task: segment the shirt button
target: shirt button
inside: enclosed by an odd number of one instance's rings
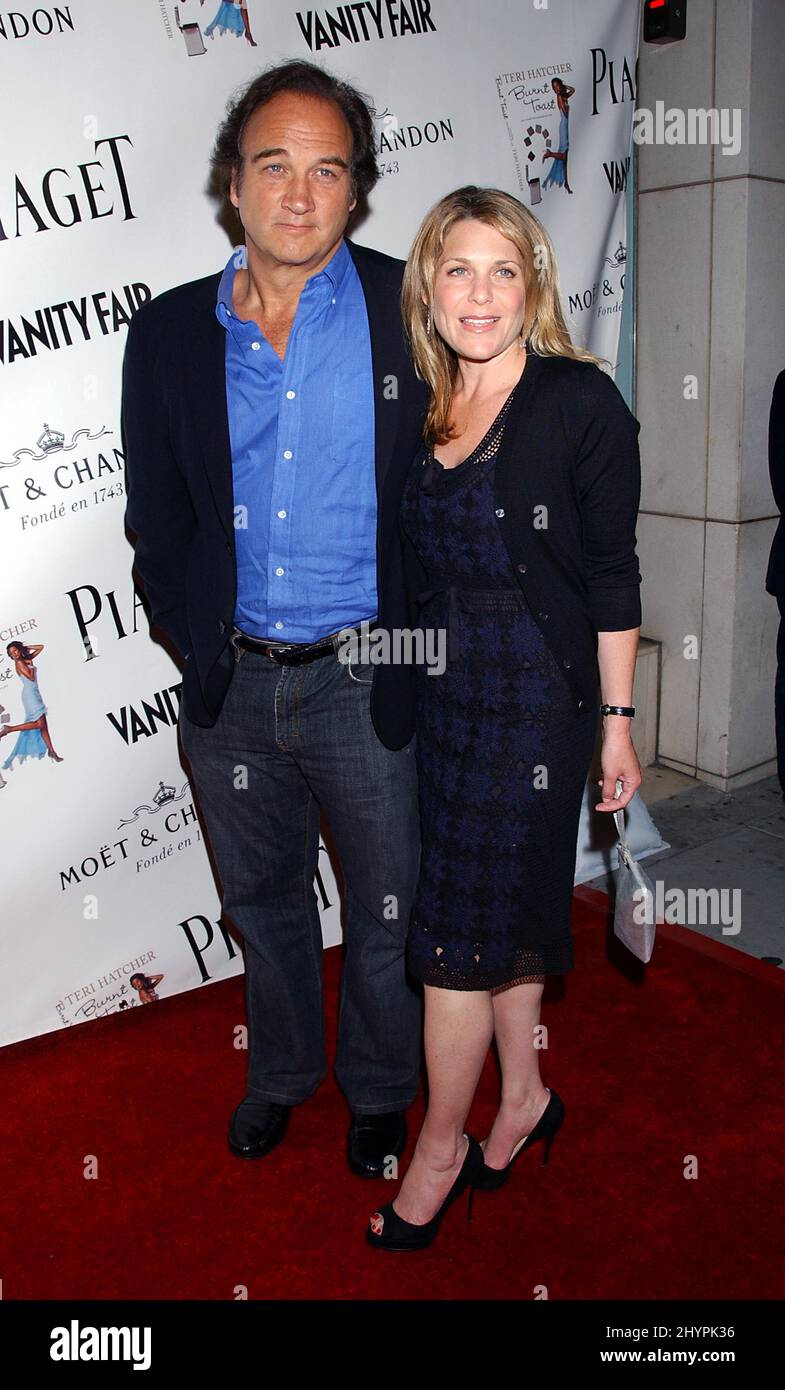
[[[517,565],[517,570],[521,573],[525,573],[527,569],[527,565],[525,563],[521,563]]]
[[[292,450],[284,450],[283,457],[288,460],[292,458]]]
[[[287,399],[294,399],[296,394],[295,391],[290,389],[286,393]]]
[[[279,510],[277,514],[279,518],[285,518],[287,514],[285,510],[284,509],[280,510]]]
[[[254,341],[251,345],[252,349],[255,350],[259,350],[261,345],[259,341]]]
[[[506,514],[503,508],[497,508],[494,514],[498,517],[502,517]]]
[[[276,575],[280,576],[284,574],[284,569],[281,567],[277,567],[275,571]]]
[[[282,629],[284,625],[282,621],[278,620],[275,624],[276,629]]]

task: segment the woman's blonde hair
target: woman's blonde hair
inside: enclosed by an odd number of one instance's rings
[[[554,249],[547,231],[518,199],[500,190],[467,185],[443,197],[427,214],[413,242],[403,277],[401,304],[404,323],[417,375],[430,387],[431,397],[422,436],[433,443],[443,443],[455,436],[455,429],[447,424],[458,364],[457,354],[436,331],[426,332],[436,268],[448,233],[457,221],[475,219],[494,228],[515,245],[524,268],[525,310],[522,338],[528,339],[528,350],[537,355],[566,357],[602,365],[606,360],[572,344],[561,308],[559,278]]]

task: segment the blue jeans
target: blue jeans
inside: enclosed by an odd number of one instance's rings
[[[402,750],[389,750],[378,738],[370,717],[371,665],[343,665],[333,653],[301,666],[281,666],[260,653],[236,647],[236,668],[216,724],[206,729],[191,722],[180,706],[179,731],[221,881],[223,910],[244,936],[245,990],[248,1031],[248,1096],[296,1105],[312,1094],[326,1075],[322,978],[323,943],[314,885],[319,846],[320,806],[328,818],[344,876],[344,958],[340,992],[335,1076],[354,1114],[405,1110],[417,1094],[420,1064],[422,1007],[420,988],[405,971],[405,943],[421,853],[414,736]]]

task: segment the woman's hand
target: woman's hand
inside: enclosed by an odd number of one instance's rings
[[[602,801],[594,806],[596,810],[612,813],[626,806],[642,782],[642,771],[628,729],[612,730],[604,735],[601,760],[602,776],[598,784],[602,789]],[[616,798],[615,792],[617,778],[622,780],[622,793]]]

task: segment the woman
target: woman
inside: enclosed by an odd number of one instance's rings
[[[40,758],[46,755],[58,762],[63,760],[54,750],[47,722],[47,708],[40,693],[34,660],[44,649],[44,644],[24,644],[15,640],[7,645],[7,654],[15,661],[15,668],[22,682],[22,699],[25,722],[17,725],[8,725],[0,730],[0,738],[13,732],[19,732],[19,736],[2,766],[8,770],[18,758],[20,763],[29,758]]]
[[[393,1249],[421,1248],[434,1238],[444,1209],[467,1187],[501,1186],[517,1154],[543,1136],[547,1152],[565,1111],[558,1094],[542,1085],[535,1042],[544,979],[572,969],[570,918],[580,807],[596,737],[598,674],[603,698],[602,802],[596,808],[611,812],[626,805],[642,780],[630,734],[631,698],[640,616],[635,530],[640,488],[637,422],[595,357],[571,344],[559,303],[559,278],[548,233],[518,200],[502,192],[469,186],[444,197],[429,213],[415,239],[403,281],[402,308],[416,368],[431,390],[422,451],[415,458],[403,492],[400,518],[410,587],[419,587],[420,623],[447,633],[448,660],[441,676],[417,666],[416,742],[422,833],[421,867],[407,943],[408,968],[425,986],[425,1045],[430,1097],[423,1128],[397,1198],[371,1217],[368,1242]],[[483,1146],[463,1130],[493,1036],[502,1068],[501,1106]]]
[[[163,973],[154,975],[136,974],[130,977],[130,985],[138,991],[140,1004],[149,1004],[159,1000],[156,987],[164,977]]]
[[[569,186],[567,170],[569,147],[569,98],[574,94],[575,88],[565,83],[560,78],[554,78],[551,85],[556,95],[560,116],[558,139],[558,150],[544,152],[543,159],[551,157],[554,162],[549,173],[543,182],[542,187],[547,188],[554,184],[562,185],[570,195],[574,192]]]

